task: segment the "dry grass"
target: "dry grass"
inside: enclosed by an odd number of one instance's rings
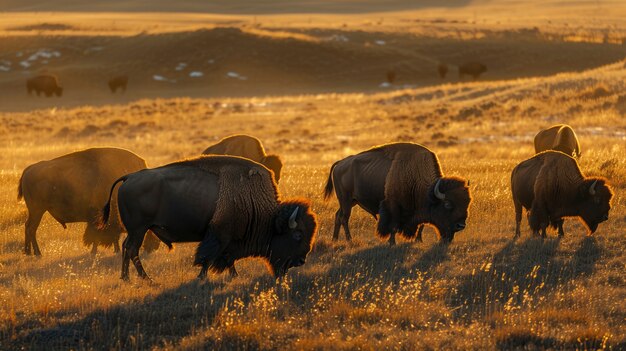
[[[626,76],[623,62],[580,73],[497,82],[454,84],[375,95],[343,94],[241,99],[166,99],[142,100],[124,105],[38,110],[25,113],[0,113],[0,257],[0,349],[65,349],[363,349],[622,349],[626,347],[624,253],[626,166],[626,126],[619,102]],[[118,280],[121,258],[103,250],[94,259],[80,243],[82,224],[69,225],[68,231],[46,216],[38,232],[43,258],[25,257],[22,253],[25,206],[15,200],[17,181],[23,168],[31,163],[90,146],[109,145],[128,148],[145,157],[151,167],[196,154],[216,140],[231,133],[251,133],[265,141],[267,151],[283,155],[286,165],[280,187],[285,196],[310,196],[320,220],[318,241],[305,266],[291,271],[283,282],[275,282],[258,260],[244,260],[236,264],[241,277],[212,276],[205,282],[195,281],[196,269],[191,267],[194,244],[177,245],[173,251],[161,250],[142,259],[147,270],[160,285],[148,286],[132,274],[129,285]],[[354,243],[330,241],[336,201],[322,202],[321,191],[330,165],[335,160],[382,142],[408,140],[425,144],[438,153],[445,173],[470,178],[474,200],[466,231],[459,233],[450,247],[440,246],[431,229],[425,232],[425,244],[402,242],[391,248],[373,236],[374,221],[358,209],[351,220]],[[578,132],[583,150],[581,168],[589,175],[606,175],[616,192],[610,217],[593,237],[586,237],[584,228],[574,220],[566,221],[566,237],[559,240],[554,232],[544,241],[531,238],[527,226],[519,240],[513,242],[514,214],[509,188],[510,169],[532,154],[532,137],[537,130],[555,123],[569,123]]]

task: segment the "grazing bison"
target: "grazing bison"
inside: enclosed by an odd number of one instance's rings
[[[521,163],[514,168],[511,177],[511,184],[516,216],[516,229],[515,236],[519,238],[522,213],[522,206],[530,211],[528,218],[530,226],[536,236],[541,229],[541,236],[546,237],[546,229],[548,225],[554,228],[558,228],[558,234],[561,238],[564,234],[562,225],[564,217],[580,217],[588,228],[590,233],[594,233],[600,223],[606,221],[611,207],[612,190],[604,178],[596,177],[584,177],[575,159],[563,153],[556,151],[545,151]]]
[[[68,154],[51,160],[39,162],[29,166],[23,171],[18,187],[18,199],[24,198],[29,213],[25,226],[25,254],[41,255],[36,238],[37,229],[44,213],[47,212],[66,229],[66,223],[83,222],[87,223],[83,238],[84,245],[93,245],[92,253],[96,253],[97,245],[109,246],[114,245],[115,251],[119,252],[119,237],[123,230],[117,218],[105,228],[97,229],[97,218],[102,205],[106,201],[111,186],[116,179],[125,174],[146,168],[145,160],[128,150],[113,148],[93,148]],[[155,237],[144,248],[149,251],[155,250],[159,244]]]
[[[53,75],[45,74],[28,79],[26,84],[28,93],[30,96],[34,90],[39,97],[42,92],[48,97],[51,97],[53,94],[59,97],[61,97],[63,93],[63,88],[59,85],[57,77]]]
[[[459,79],[463,79],[465,75],[472,76],[474,80],[478,79],[482,73],[487,72],[487,67],[483,64],[476,62],[468,62],[459,66]]]
[[[252,136],[246,135],[233,135],[224,138],[217,143],[209,147],[202,154],[228,155],[244,157],[262,164],[272,171],[273,171],[276,182],[279,182],[283,165],[282,161],[278,155],[267,155],[260,140]]]
[[[448,68],[447,64],[443,63],[439,63],[437,67],[437,70],[439,75],[441,79],[444,79],[448,72]]]
[[[550,150],[560,151],[577,159],[581,156],[580,146],[576,134],[570,126],[562,124],[558,124],[539,132],[534,139],[535,152],[539,153],[543,151]]]
[[[128,76],[126,75],[119,75],[121,76],[116,76],[112,78],[108,81],[108,85],[111,91],[111,93],[116,93],[117,89],[121,89],[122,93],[125,93],[127,88],[128,80]]]
[[[455,233],[464,228],[471,200],[468,185],[464,180],[456,177],[444,177],[436,155],[424,146],[411,143],[394,143],[376,147],[336,162],[331,168],[325,188],[324,198],[329,199],[334,189],[341,207],[336,211],[333,239],[338,240],[340,225],[344,228],[347,240],[351,240],[348,224],[352,207],[358,205],[373,216],[379,215],[377,234],[383,238],[389,236],[389,244],[395,244],[395,232],[409,238],[414,237],[419,224],[430,223],[438,230],[442,241],[451,242]]]
[[[275,276],[279,277],[285,274],[289,268],[302,265],[312,247],[317,226],[315,214],[311,212],[309,202],[302,200],[280,201],[278,190],[270,171],[262,165],[246,158],[226,156],[201,156],[194,159],[177,162],[157,168],[143,170],[124,176],[117,180],[111,189],[119,182],[123,182],[118,191],[119,214],[128,234],[123,246],[123,261],[121,279],[128,280],[129,263],[131,259],[141,278],[149,279],[138,257],[138,251],[147,230],[152,230],[169,248],[173,242],[200,242],[196,252],[194,264],[203,266],[198,278],[205,278],[208,269],[218,273],[228,269],[234,272],[234,261],[247,257],[261,257],[266,259]],[[101,224],[106,223],[109,216],[110,201],[104,206]]]

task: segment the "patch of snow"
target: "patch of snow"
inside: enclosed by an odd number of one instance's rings
[[[0,71],[6,72],[10,71],[10,67],[4,66],[0,66]]]
[[[187,66],[187,63],[182,62],[180,63],[179,63],[175,69],[176,71],[180,71],[184,70]]]
[[[336,34],[331,36],[326,40],[333,41],[344,42],[348,42],[349,40],[350,39],[346,36],[341,34]]]
[[[23,53],[21,52],[17,52],[16,55],[16,57],[22,57],[23,55]]]
[[[202,77],[204,75],[203,72],[198,71],[194,71],[189,73],[189,76],[193,78]]]
[[[208,62],[207,63],[211,64],[215,63],[215,60],[214,59],[210,59],[206,61]]]
[[[384,82],[380,84],[379,87],[382,88],[389,88],[393,85],[392,84],[388,82]]]
[[[20,64],[22,67],[27,68],[31,66],[31,64],[27,61],[21,61]]]
[[[386,45],[386,42],[383,40],[375,40],[375,43],[378,45]]]
[[[238,73],[234,72],[230,71],[232,72],[228,72],[227,75],[228,77],[243,80],[247,80],[248,78],[244,76],[239,75]]]
[[[153,80],[158,81],[160,81],[173,83],[177,82],[175,81],[177,80],[169,79],[160,75],[153,75]]]

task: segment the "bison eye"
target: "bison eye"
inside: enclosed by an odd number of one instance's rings
[[[451,210],[453,207],[452,203],[448,201],[445,201],[444,204],[444,208],[448,210]]]

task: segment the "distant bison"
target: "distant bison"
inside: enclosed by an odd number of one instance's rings
[[[126,92],[128,81],[128,76],[126,75],[119,75],[121,76],[116,76],[112,78],[108,81],[108,85],[111,91],[111,93],[116,93],[117,89],[119,88],[124,93]]]
[[[25,254],[41,255],[36,238],[37,229],[44,213],[48,212],[66,229],[66,223],[87,222],[83,240],[84,245],[93,245],[92,253],[96,253],[97,245],[109,246],[114,245],[115,251],[119,251],[119,239],[122,229],[116,215],[110,225],[101,230],[97,228],[97,218],[102,205],[106,201],[111,186],[116,179],[125,174],[146,168],[145,160],[128,150],[113,148],[93,148],[68,154],[51,160],[38,162],[27,167],[23,172],[18,185],[18,199],[24,198],[28,211],[28,216],[25,226]],[[157,250],[158,242],[154,237],[144,248],[149,251]]]
[[[563,217],[580,217],[588,228],[590,233],[594,233],[600,223],[608,219],[613,193],[605,178],[596,177],[584,177],[575,159],[563,153],[556,151],[546,151],[540,153],[516,166],[511,174],[511,184],[516,216],[516,237],[520,236],[520,225],[522,214],[522,207],[530,211],[528,223],[536,236],[541,231],[542,236],[546,237],[546,229],[548,225],[558,229],[559,236],[563,236]]]
[[[200,242],[196,252],[194,264],[203,266],[198,278],[205,278],[208,269],[218,273],[230,268],[233,273],[235,260],[247,257],[261,257],[267,260],[275,276],[279,277],[285,274],[289,268],[302,265],[312,247],[317,226],[315,214],[311,212],[309,202],[302,200],[281,201],[270,171],[262,165],[246,158],[226,156],[200,156],[200,157],[126,175],[115,181],[111,191],[118,182],[123,182],[118,191],[118,201],[121,220],[128,232],[128,236],[123,245],[122,279],[128,280],[129,263],[131,259],[141,278],[150,279],[143,268],[137,253],[147,230],[151,230],[169,247],[176,242]],[[103,210],[101,225],[105,223],[109,216],[110,202],[107,202]]]
[[[232,135],[222,139],[217,143],[209,147],[203,151],[203,154],[228,155],[244,157],[260,163],[273,171],[276,182],[279,182],[283,165],[282,161],[278,155],[267,155],[263,146],[260,140],[252,136],[246,135]]]
[[[560,151],[575,158],[580,158],[581,154],[580,145],[576,134],[570,126],[562,124],[558,124],[539,132],[534,139],[535,152],[537,153],[548,150]]]
[[[351,239],[348,223],[353,205],[358,205],[373,216],[379,216],[377,234],[383,238],[389,237],[389,244],[395,244],[395,232],[409,238],[414,237],[419,224],[430,223],[438,230],[442,241],[451,242],[456,232],[464,229],[471,199],[467,182],[457,177],[444,177],[436,155],[424,146],[411,143],[393,143],[376,147],[336,162],[331,168],[325,188],[324,196],[327,200],[335,189],[340,208],[336,211],[333,239],[337,241],[341,225],[344,229],[347,241]]]
[[[396,71],[393,69],[389,69],[386,74],[387,82],[391,84],[393,84],[396,79]]]
[[[446,76],[448,72],[448,68],[447,64],[443,63],[439,63],[437,67],[437,70],[439,75],[441,79],[444,79]]]
[[[34,90],[39,97],[42,92],[46,95],[44,96],[51,97],[54,93],[57,97],[61,97],[63,93],[63,88],[59,84],[57,77],[53,75],[45,74],[28,79],[26,84],[28,93],[30,96]]]
[[[484,64],[476,62],[468,62],[459,66],[459,79],[463,79],[465,75],[472,76],[474,80],[478,79],[482,73],[486,72],[487,68]]]

